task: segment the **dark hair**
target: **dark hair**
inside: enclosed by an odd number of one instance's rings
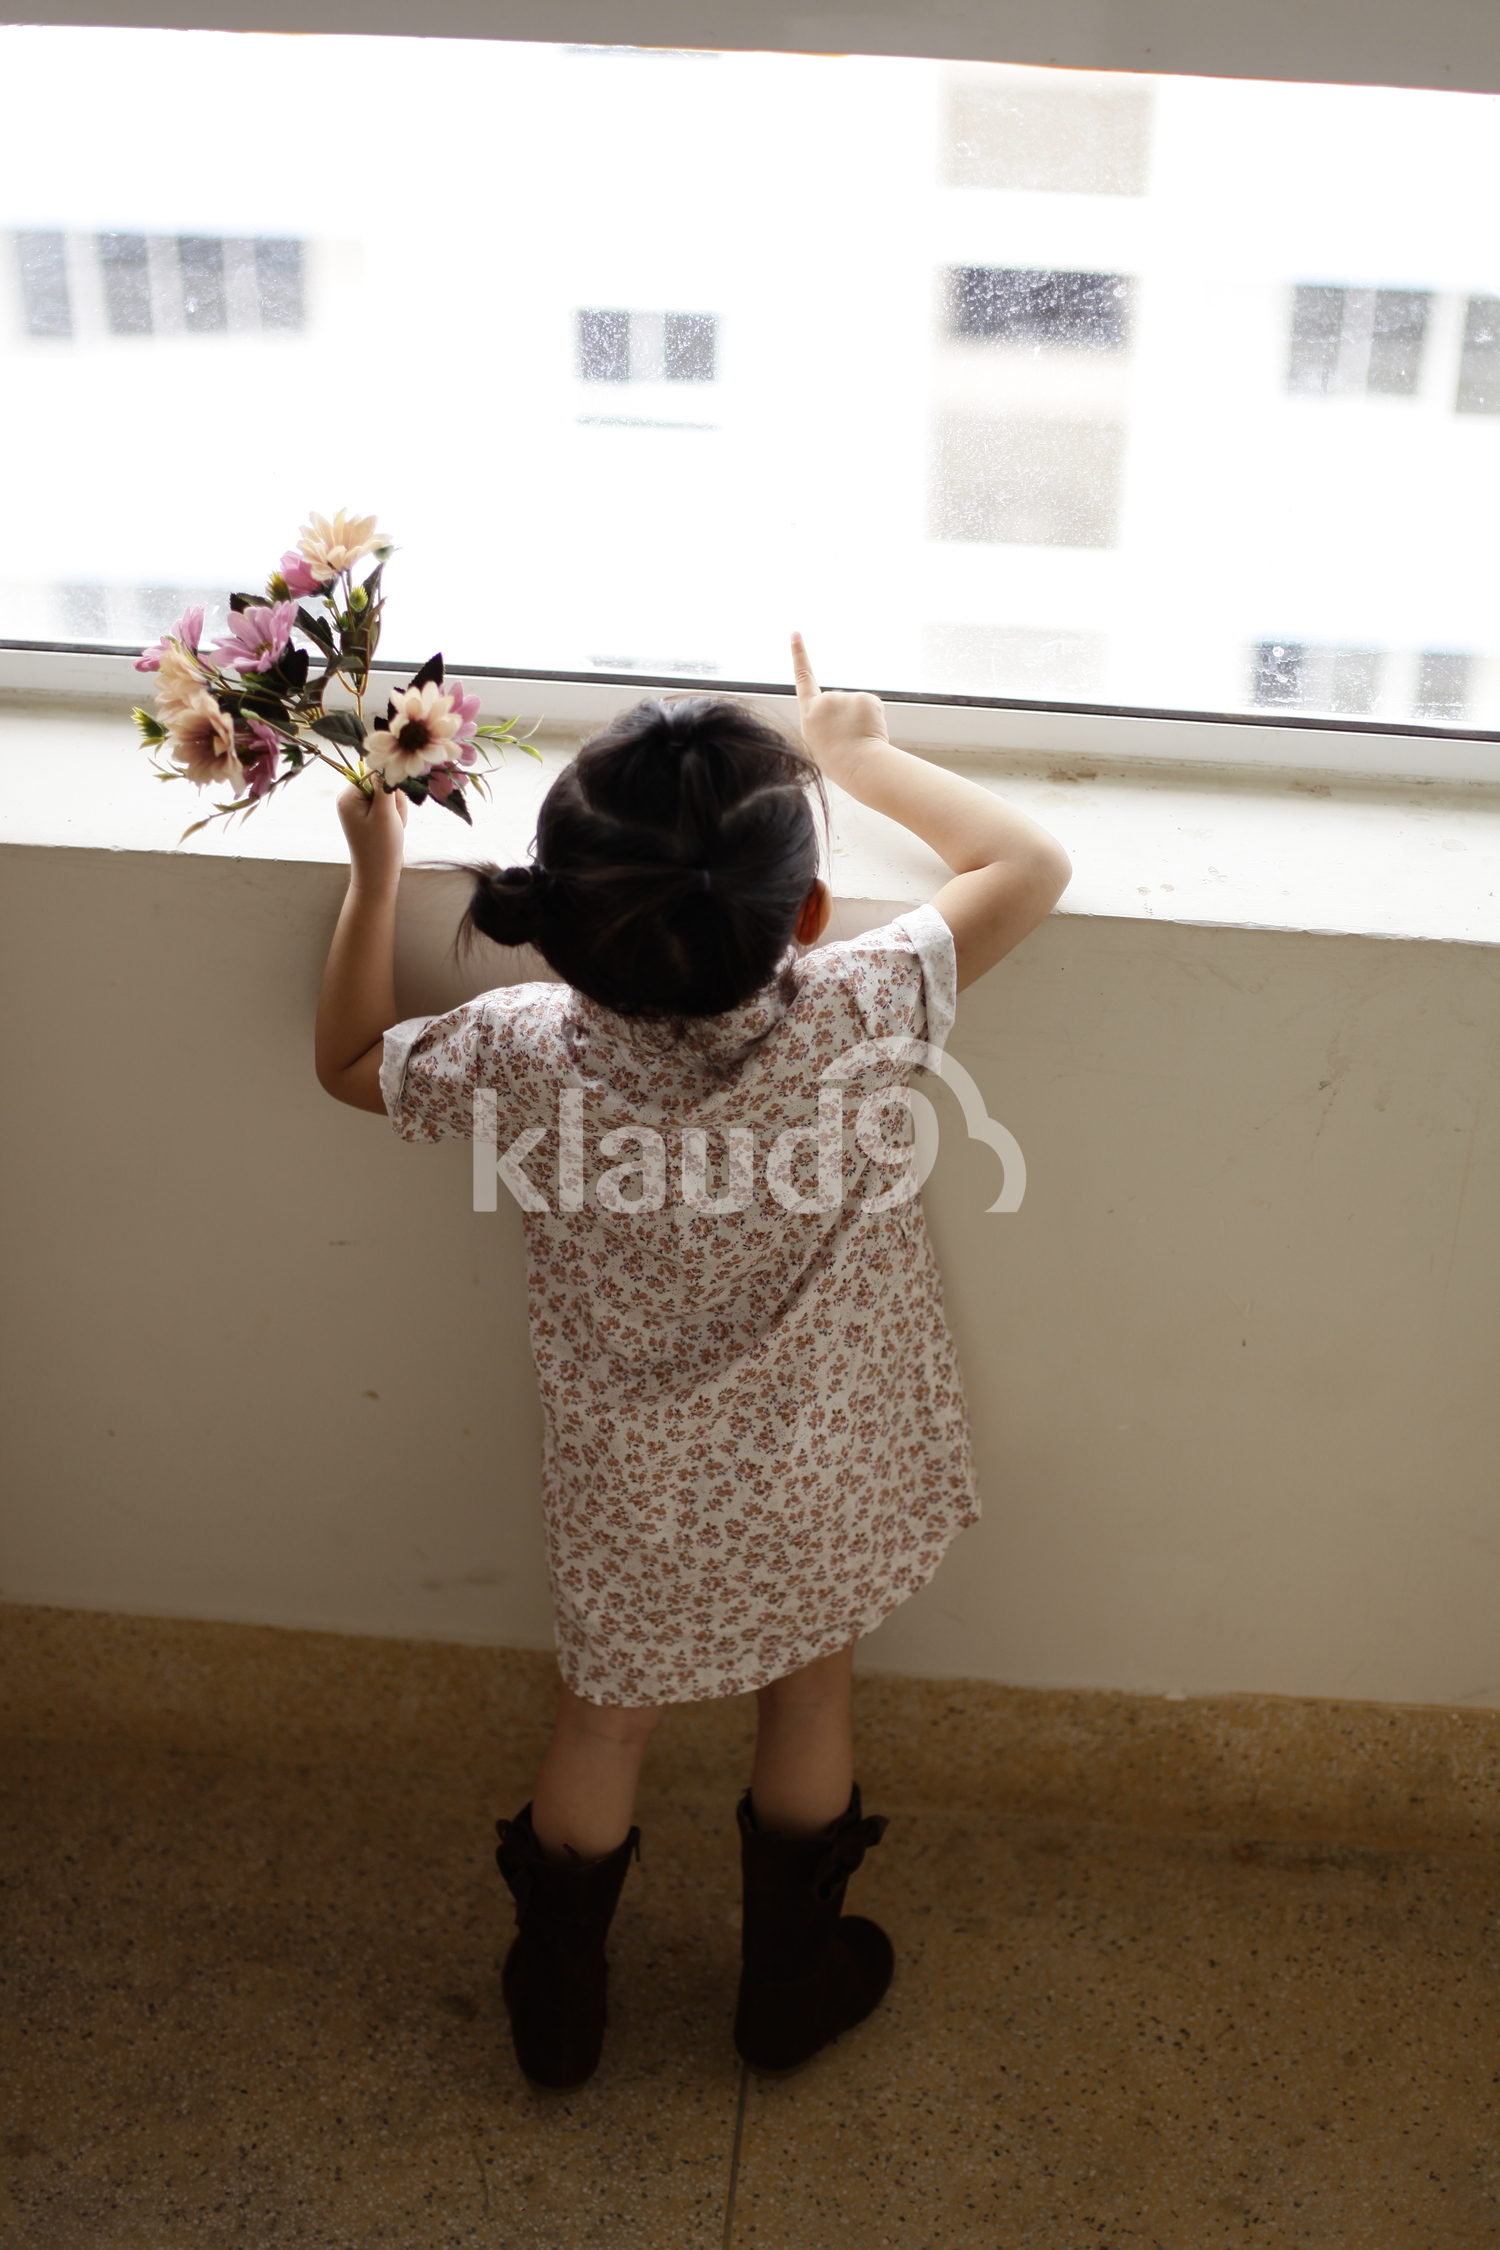
[[[710,1016],[730,1009],[766,985],[792,938],[798,913],[817,875],[818,845],[811,795],[826,806],[819,769],[770,725],[736,702],[702,696],[673,701],[645,700],[590,740],[550,788],[539,813],[534,866],[480,867],[460,937],[476,931],[503,945],[533,944],[566,982],[608,1008],[627,1015]]]

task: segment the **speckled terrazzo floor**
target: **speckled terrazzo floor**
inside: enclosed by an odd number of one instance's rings
[[[646,1848],[616,1924],[614,2026],[601,2075],[576,2098],[531,2096],[508,2055],[496,1977],[509,1919],[488,1854],[493,1815],[520,1802],[546,1725],[549,1666],[536,1655],[2,1609],[4,2250],[165,2250],[294,2245],[330,2250],[804,2249],[1063,2250],[1303,2244],[1350,2250],[1491,2250],[1500,2240],[1499,1716],[1235,1699],[1199,1704],[877,1680],[861,1687],[861,1764],[868,1802],[894,1817],[857,1890],[895,1936],[901,1965],[887,2008],[796,2080],[743,2085],[728,2039],[738,1918],[731,1807],[744,1769],[750,1713],[738,1704],[673,1715],[641,1803]]]

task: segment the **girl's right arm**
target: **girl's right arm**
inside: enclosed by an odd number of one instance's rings
[[[407,800],[403,792],[388,794],[377,786],[371,797],[352,785],[341,793],[337,807],[351,855],[351,880],[331,945],[320,994],[315,1035],[315,1067],[320,1084],[339,1101],[385,1115],[380,1079],[384,1032],[397,1022],[394,970],[395,911],[402,866]]]
[[[860,802],[892,818],[922,838],[955,872],[931,902],[953,933],[959,989],[975,981],[1047,916],[1069,883],[1072,869],[1066,852],[1048,831],[987,789],[903,751],[889,742],[882,703],[871,693],[820,692],[799,633],[791,642],[802,735],[808,752],[827,776]]]

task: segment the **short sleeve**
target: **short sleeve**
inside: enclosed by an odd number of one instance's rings
[[[388,1114],[394,1121],[402,1098],[406,1071],[411,1050],[433,1020],[430,1016],[405,1020],[384,1033],[382,1061],[379,1076],[379,1088]]]
[[[385,1032],[379,1089],[395,1132],[410,1142],[474,1137],[474,1093],[484,1087],[496,1092],[500,1116],[522,1129],[533,1122],[550,1122],[551,1094],[558,1077],[562,1049],[556,1028],[563,988],[543,984],[502,988],[440,1016],[412,1018]]]
[[[951,1031],[956,1007],[957,967],[953,936],[941,915],[928,904],[877,928],[826,950],[846,977],[866,1038],[915,1037],[941,1049]]]

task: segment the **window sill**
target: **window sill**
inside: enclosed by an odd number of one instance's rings
[[[1031,734],[1033,744],[958,742],[923,750],[1012,798],[1056,833],[1074,858],[1075,877],[1058,910],[1065,914],[1472,944],[1500,943],[1500,785],[1188,764],[1039,747],[1078,723],[1053,713],[1023,729],[1009,712],[993,733]],[[135,738],[124,700],[41,698],[13,690],[0,698],[0,842],[42,846],[169,853],[207,806],[192,789],[157,783]],[[601,705],[540,742],[542,764],[513,752],[495,773],[491,803],[478,806],[472,832],[430,807],[415,815],[407,836],[410,863],[483,855],[510,864],[527,854],[541,797],[585,725],[636,692],[599,683],[583,692]],[[846,900],[914,901],[930,897],[947,875],[942,863],[913,837],[834,792],[833,889]],[[185,854],[240,860],[336,862],[344,857],[332,806],[337,780],[316,773],[247,822],[206,832],[180,847]],[[891,707],[893,735],[918,745],[922,724],[902,725],[912,707]],[[564,718],[562,688],[553,709]]]

